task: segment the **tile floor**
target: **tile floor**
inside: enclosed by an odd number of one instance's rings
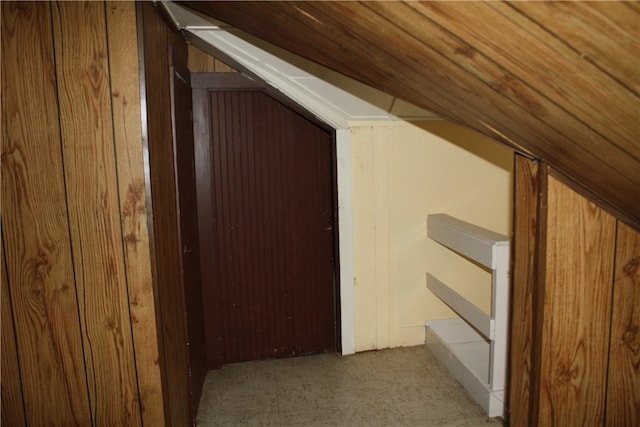
[[[297,427],[320,426],[502,426],[500,420],[486,417],[480,407],[467,396],[465,391],[438,361],[433,358],[424,345],[360,353],[348,356],[329,354],[242,363],[229,365],[218,371],[210,371],[206,379],[198,415],[198,426],[293,426]]]

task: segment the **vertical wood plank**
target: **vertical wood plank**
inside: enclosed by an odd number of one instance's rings
[[[0,416],[1,418],[0,425],[21,427],[19,426],[26,426],[25,411],[18,359],[18,357],[9,289],[4,252],[4,241],[0,247],[1,291],[1,349],[1,403]]]
[[[521,155],[515,155],[514,182],[514,255],[511,312],[510,377],[508,409],[506,412],[512,426],[526,426],[529,415],[529,403],[531,388],[531,364],[533,332],[533,296],[536,274],[536,232],[538,224],[538,197],[540,184],[539,175],[540,164]]]
[[[214,72],[220,73],[227,72],[236,72],[238,71],[224,62],[216,58],[214,58]]]
[[[611,326],[611,339],[609,351],[609,365],[607,383],[606,426],[640,425],[640,232],[618,221],[612,319]]]
[[[542,350],[538,425],[601,425],[604,419],[607,366],[612,295],[612,285],[616,221],[613,217],[578,194],[554,176],[550,176],[548,183],[548,198],[544,268],[545,273],[544,318],[542,333]]]
[[[190,44],[188,47],[188,68],[192,73],[197,72],[214,72],[218,73],[233,72],[238,72],[235,69],[219,59],[212,56],[206,52]]]
[[[188,45],[188,69],[192,72],[213,72],[215,69],[214,62],[214,58],[205,52],[198,48],[192,45]]]
[[[111,82],[111,96],[119,197],[121,201],[120,216],[123,238],[126,271],[138,383],[143,424],[150,426],[162,426],[164,422],[163,393],[158,361],[159,355],[150,255],[150,247],[145,194],[145,185],[140,106],[140,96],[136,15],[134,2],[111,2],[107,2],[107,28],[109,52],[109,67]]]
[[[60,2],[53,5],[55,49],[64,162],[74,266],[78,293],[93,424],[139,426],[141,421],[125,273],[115,160],[114,139],[112,124],[107,53],[105,6],[103,2],[70,3]]]
[[[23,369],[22,381],[28,425],[91,425],[81,334],[71,253],[65,194],[55,76],[50,4],[46,3],[2,2],[2,55],[12,61],[2,61],[2,204],[3,240],[6,252],[8,282],[13,307],[19,362]]]

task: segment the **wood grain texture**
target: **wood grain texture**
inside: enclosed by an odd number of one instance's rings
[[[20,373],[12,310],[6,267],[6,260],[4,256],[4,242],[0,247],[1,291],[1,300],[0,304],[1,312],[1,394],[0,425],[21,427],[26,425],[25,408]]]
[[[205,52],[198,48],[190,44],[188,47],[188,67],[191,72],[215,72],[214,58]]]
[[[221,60],[212,56],[208,53],[189,43],[188,48],[188,69],[192,72],[210,73],[214,72],[217,73],[238,72],[235,69]]]
[[[483,2],[186,2],[189,6],[245,31],[436,113],[440,116],[475,129],[491,138],[532,153],[607,203],[607,208],[640,227],[640,122],[638,114],[640,101],[637,90],[640,42],[640,12],[635,4],[618,3],[610,7],[591,2],[567,3],[550,2],[523,4]]]
[[[510,377],[508,404],[506,413],[512,426],[523,426],[527,424],[530,406],[533,330],[533,297],[537,270],[536,265],[536,232],[538,224],[538,195],[540,190],[539,163],[520,155],[516,155],[514,172],[515,176],[514,201],[513,276],[511,298],[510,359],[509,364]]]
[[[112,110],[121,222],[129,300],[139,393],[143,424],[149,426],[162,426],[164,422],[163,396],[159,365],[158,332],[156,326],[156,317],[151,268],[149,233],[147,219],[145,179],[141,128],[138,50],[135,6],[133,2],[107,2],[107,26]]]
[[[218,73],[233,72],[237,72],[237,70],[232,67],[221,60],[217,58],[214,58],[214,72]]]
[[[589,63],[601,70],[637,95],[640,94],[640,84],[639,49],[637,36],[640,29],[640,23],[638,19],[640,8],[636,2],[594,2],[590,4],[578,3],[572,4],[561,2],[534,4],[523,2],[511,5],[523,14],[538,23],[542,29],[553,31],[558,40],[564,40],[567,47],[574,51],[574,57],[582,63]]]
[[[50,3],[2,2],[2,214],[3,238],[16,334],[27,425],[90,425],[91,421],[77,299],[70,243],[56,91]]]
[[[637,113],[631,108],[618,111],[618,104],[621,100],[629,106],[634,105],[634,95],[614,78],[598,69],[596,65],[587,60],[566,42],[566,37],[557,34],[554,24],[552,32],[557,37],[548,37],[548,30],[542,26],[548,22],[548,18],[537,24],[525,13],[514,13],[511,4],[498,2],[487,4],[471,2],[452,9],[445,5],[429,4],[425,14],[444,28],[450,28],[452,20],[475,21],[475,26],[455,26],[455,34],[469,44],[468,48],[477,56],[484,56],[494,62],[493,71],[489,69],[481,70],[479,62],[462,58],[456,62],[490,86],[520,98],[520,105],[526,109],[533,110],[546,122],[551,122],[553,114],[566,114],[573,121],[557,129],[564,134],[570,134],[569,129],[584,125],[583,132],[601,133],[602,137],[615,144],[623,144],[621,152],[640,160],[640,146],[635,144],[634,135],[637,130],[627,125],[638,118]],[[509,79],[520,82],[521,87],[509,86]],[[522,59],[522,44],[527,45],[527,57]],[[549,17],[555,17],[555,6],[548,9]],[[478,15],[484,16],[484,21],[473,20]],[[591,101],[594,96],[600,99],[597,105]],[[504,38],[504,33],[518,36]],[[615,44],[618,40],[606,38]],[[547,40],[544,44],[538,40]],[[598,126],[607,122],[607,126]],[[591,8],[584,8],[587,13]],[[535,104],[537,98],[541,99]]]
[[[123,253],[123,236],[121,227],[110,97],[105,6],[103,2],[72,3],[61,2],[53,5],[54,36],[64,164],[74,267],[83,336],[92,422],[98,425],[141,425],[140,403],[137,382]]]
[[[616,248],[615,277],[613,299],[613,311],[611,323],[611,338],[609,352],[609,364],[607,386],[606,426],[640,425],[640,232],[618,221]]]
[[[546,236],[544,252],[544,295],[539,394],[539,403],[535,421],[539,425],[601,425],[604,419],[605,411],[608,351],[610,330],[616,219],[591,203],[553,176],[549,176],[548,186]],[[536,314],[538,322],[542,318]]]

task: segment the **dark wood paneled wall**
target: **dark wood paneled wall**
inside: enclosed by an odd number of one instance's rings
[[[512,425],[637,425],[640,420],[640,374],[638,350],[640,346],[640,293],[637,289],[640,282],[640,234],[577,193],[545,165],[518,156],[516,163],[515,252],[511,339],[510,393],[509,406]]]
[[[13,376],[3,377],[2,423],[10,425],[98,425],[164,425],[164,420],[150,263],[144,191],[135,10],[133,3],[88,2],[84,3],[2,2],[2,243],[7,276],[3,278],[3,374],[7,362],[19,376],[19,388]],[[13,319],[15,338],[7,331]],[[5,403],[14,410],[5,411]]]
[[[202,183],[211,189],[199,199],[212,207],[202,206],[202,212],[208,211],[213,230],[200,230],[203,243],[213,242],[212,258],[204,260],[211,282],[204,282],[206,305],[216,308],[207,313],[208,348],[212,348],[208,355],[209,367],[243,361],[331,351],[336,349],[336,279],[334,267],[333,142],[329,132],[260,91],[220,91],[212,89],[204,104],[193,108],[209,111],[209,136],[199,143],[210,145],[209,165],[211,181]]]
[[[173,127],[173,118],[189,117],[191,100],[175,105],[182,110],[173,115],[170,66],[187,66],[187,45],[180,33],[169,25],[156,6],[150,2],[144,2],[139,5],[139,23],[142,27],[145,92],[143,99],[146,106],[147,147],[149,156],[150,190],[153,207],[153,237],[155,253],[156,296],[158,300],[158,320],[161,332],[162,366],[164,377],[165,408],[169,426],[184,426],[194,422],[202,378],[194,379],[189,375],[199,373],[204,375],[205,371],[199,368],[191,370],[188,350],[202,349],[202,343],[188,344],[190,338],[187,323],[198,319],[196,307],[187,308],[187,297],[196,304],[201,302],[200,297],[185,289],[182,267],[189,267],[183,263],[183,250],[180,231],[180,221],[177,167],[178,158],[175,150],[185,149],[192,152],[182,153],[193,156],[192,148],[178,146],[178,139],[174,148],[174,136],[179,137],[182,132]],[[180,70],[183,78],[188,79],[187,72]]]
[[[192,111],[192,101],[191,76],[184,56],[176,57],[172,48],[171,69],[171,88],[173,131],[173,146],[176,168],[176,186],[178,202],[181,262],[181,284],[184,294],[184,306],[187,330],[188,368],[191,417],[195,420],[207,369],[205,354],[204,313],[200,258],[200,240],[198,224],[198,213],[196,195],[196,173],[194,151],[194,127]]]

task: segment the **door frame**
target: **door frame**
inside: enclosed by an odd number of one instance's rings
[[[198,226],[202,233],[213,235],[213,224],[206,218],[211,218],[213,211],[211,193],[211,152],[208,93],[214,91],[235,91],[246,92],[255,91],[263,93],[305,118],[331,135],[332,175],[333,208],[332,212],[333,234],[333,254],[334,266],[333,270],[334,316],[335,324],[334,329],[336,350],[344,355],[343,320],[344,313],[342,297],[343,290],[341,285],[343,281],[341,265],[342,245],[340,229],[344,225],[341,219],[341,204],[339,184],[339,167],[338,138],[341,133],[280,92],[259,81],[253,80],[238,72],[228,73],[191,73],[193,122],[194,128],[194,146],[196,177],[196,186],[198,206]],[[211,283],[213,279],[213,270],[206,261],[214,256],[213,239],[201,239],[200,246],[202,277],[202,283]],[[212,291],[203,285],[203,300],[219,300],[219,296],[206,293]],[[217,369],[223,365],[220,357],[215,358],[215,362],[208,356],[210,363],[209,369]],[[216,316],[214,325],[222,325],[221,310],[214,310],[212,315]],[[208,338],[205,342],[212,342],[214,336],[219,336],[218,331],[204,331]],[[352,321],[351,329],[355,332]],[[353,333],[352,341],[356,337]],[[355,341],[352,346],[355,350]],[[220,353],[216,348],[215,352]]]

